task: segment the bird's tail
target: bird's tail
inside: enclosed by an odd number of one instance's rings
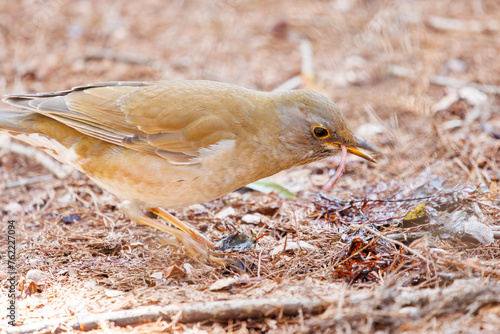
[[[31,131],[30,127],[28,126],[33,119],[34,113],[30,111],[26,110],[0,110],[0,132],[3,132],[12,135],[23,133],[30,133]]]

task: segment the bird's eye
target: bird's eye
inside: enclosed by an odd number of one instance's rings
[[[313,135],[318,139],[324,139],[330,136],[329,130],[324,127],[320,126],[315,126],[313,129]]]

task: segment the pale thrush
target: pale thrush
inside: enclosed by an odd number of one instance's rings
[[[224,266],[226,261],[214,255],[212,242],[161,208],[175,208],[210,201],[248,184],[286,169],[304,164],[342,152],[341,166],[327,188],[331,188],[344,169],[347,152],[374,161],[363,149],[374,150],[364,141],[354,136],[343,114],[335,104],[320,94],[305,90],[262,92],[222,83],[207,81],[160,81],[156,82],[112,82],[84,85],[69,90],[52,93],[8,95],[3,101],[27,110],[0,111],[0,131],[43,150],[56,159],[79,170],[101,187],[129,202],[125,210],[130,220],[156,228],[178,238],[190,255],[199,261],[204,258]],[[171,222],[173,227],[147,216],[144,208]]]

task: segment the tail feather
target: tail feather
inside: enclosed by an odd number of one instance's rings
[[[21,125],[21,122],[29,120],[31,118],[33,118],[34,114],[33,112],[26,110],[0,110],[0,132],[5,131],[9,132],[20,133],[27,133],[31,132],[30,130]]]
[[[33,110],[33,108],[30,104],[30,103],[33,99],[32,98],[12,97],[8,96],[3,99],[3,102],[7,103],[14,106],[30,110]]]
[[[29,110],[38,112],[43,111],[68,113],[69,111],[64,96],[57,96],[49,98],[43,97],[30,97],[32,96],[25,97],[9,96],[5,98],[4,97],[3,101],[14,106]],[[47,108],[44,107],[48,104]]]

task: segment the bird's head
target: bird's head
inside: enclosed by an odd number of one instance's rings
[[[375,149],[363,140],[355,136],[349,126],[341,110],[332,102],[321,94],[306,90],[292,90],[294,91],[278,92],[279,97],[277,107],[280,111],[281,131],[280,139],[287,150],[294,151],[294,155],[300,157],[300,164],[307,163],[334,155],[340,152],[342,145],[346,146],[348,152],[375,163],[375,157],[363,150],[367,150],[377,154]]]

